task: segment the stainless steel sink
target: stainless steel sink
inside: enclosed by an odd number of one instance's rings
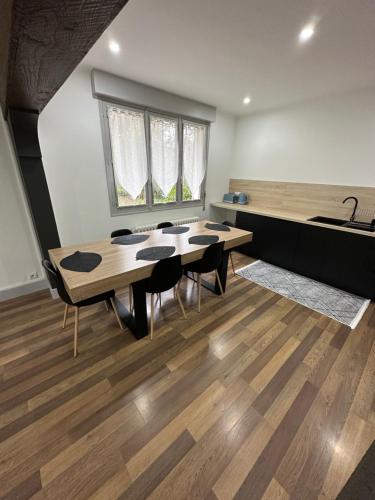
[[[345,227],[364,231],[375,232],[375,226],[370,224],[370,223],[351,221],[333,218],[322,216],[314,216],[316,217],[309,218],[308,221],[311,221],[331,225]]]

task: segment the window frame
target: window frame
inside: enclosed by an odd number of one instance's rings
[[[205,206],[207,172],[210,130],[210,122],[190,117],[132,104],[101,99],[99,102],[99,107],[103,144],[107,184],[111,216],[119,216],[134,213],[148,212],[201,206]],[[144,113],[145,139],[146,145],[147,167],[148,179],[145,185],[146,204],[130,206],[119,206],[118,201],[116,184],[112,160],[112,151],[109,124],[107,110],[111,107],[115,107]],[[178,126],[178,177],[176,187],[176,201],[172,202],[153,204],[153,197],[152,179],[151,162],[151,140],[150,117],[152,115],[177,120]],[[206,168],[204,177],[201,185],[200,200],[182,200],[183,191],[183,126],[184,122],[200,124],[206,126],[205,157]]]

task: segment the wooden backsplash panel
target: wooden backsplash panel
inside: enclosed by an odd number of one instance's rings
[[[264,208],[294,212],[308,216],[320,215],[344,218],[349,218],[354,205],[354,201],[348,201],[345,205],[341,202],[348,196],[356,196],[359,201],[357,215],[357,220],[369,221],[375,218],[375,187],[342,186],[336,185],[301,183],[283,182],[237,179],[230,179],[229,192],[240,191],[246,193],[249,197],[249,204]]]

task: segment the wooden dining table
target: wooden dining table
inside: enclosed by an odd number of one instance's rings
[[[71,245],[49,250],[50,259],[55,268],[59,270],[68,293],[73,303],[86,299],[113,289],[118,290],[131,284],[133,293],[134,309],[132,313],[116,296],[116,307],[121,319],[138,339],[148,335],[148,327],[146,297],[144,282],[146,278],[150,277],[156,261],[148,261],[135,258],[137,253],[141,249],[157,246],[175,246],[175,251],[173,255],[180,254],[182,259],[182,265],[198,260],[202,257],[207,245],[200,245],[189,243],[189,239],[193,236],[210,235],[217,235],[220,241],[224,241],[224,256],[223,261],[218,270],[223,289],[225,292],[229,251],[252,240],[252,233],[247,231],[232,227],[227,231],[208,229],[205,225],[211,221],[201,220],[184,226],[189,226],[189,231],[181,234],[164,234],[162,228],[136,234],[150,235],[148,239],[140,243],[128,245],[114,244],[110,238],[95,242]],[[61,266],[61,260],[77,251],[98,253],[102,258],[100,264],[90,272],[79,272],[68,270]],[[215,293],[220,294],[219,284],[216,279],[214,286],[205,281],[201,283]]]

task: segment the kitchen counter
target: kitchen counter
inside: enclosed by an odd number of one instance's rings
[[[223,202],[211,203],[211,206],[237,212],[244,212],[252,214],[275,218],[278,219],[302,223],[308,225],[316,226],[330,229],[340,231],[352,233],[365,236],[375,237],[375,233],[368,231],[355,229],[312,221],[307,220],[308,218],[325,214],[320,214],[318,209],[310,215],[279,209],[281,210],[270,209],[249,204],[245,205],[225,203]]]

